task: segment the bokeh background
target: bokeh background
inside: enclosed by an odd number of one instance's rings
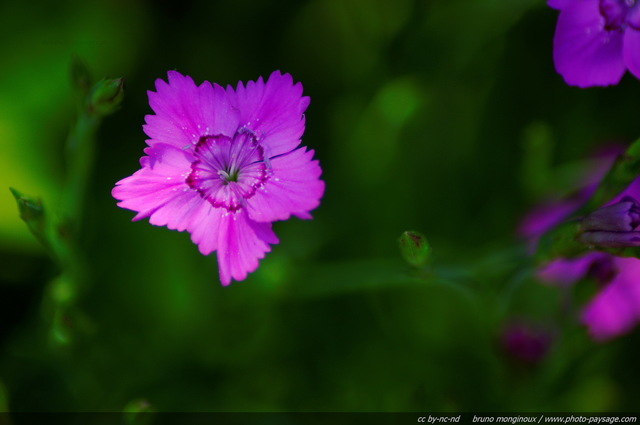
[[[538,284],[515,230],[526,211],[550,193],[568,191],[583,165],[581,159],[606,143],[627,143],[639,137],[638,103],[640,83],[628,75],[614,88],[582,90],[566,86],[553,69],[551,47],[557,12],[535,0],[408,0],[210,1],[38,0],[29,2],[7,1],[0,4],[0,251],[0,411],[121,411],[143,400],[159,411],[601,411],[638,410],[640,331],[604,344],[593,343],[576,320],[580,304],[594,292],[587,282],[579,294]],[[146,93],[170,69],[224,85],[266,76],[276,69],[291,73],[311,98],[303,144],[317,151],[327,191],[312,221],[291,220],[273,225],[281,241],[246,280],[223,288],[218,281],[215,256],[201,257],[188,235],[130,220],[134,213],[118,208],[110,193],[115,182],[135,171],[145,146],[142,125],[149,109]],[[79,244],[90,275],[83,292],[62,306],[54,284],[60,271],[20,219],[9,186],[40,197],[53,214],[61,196],[64,167],[64,142],[77,114],[68,70],[73,54],[82,57],[95,77],[125,77],[126,95],[120,111],[105,119],[97,135],[97,151]],[[413,270],[400,257],[397,239],[405,229],[424,232],[433,247],[433,274]],[[515,326],[524,329],[526,343],[505,345],[505,337]]]

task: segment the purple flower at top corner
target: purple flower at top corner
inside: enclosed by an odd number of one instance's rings
[[[596,281],[600,288],[598,292],[582,310],[581,321],[587,328],[590,335],[594,340],[603,342],[631,331],[640,321],[640,260],[633,258],[623,258],[599,251],[590,251],[576,258],[556,259],[544,265],[537,270],[537,277],[542,281],[547,283],[566,286],[588,277]],[[591,182],[599,180],[603,177],[607,167],[601,165],[611,164],[617,152],[613,151],[597,159],[600,165],[593,168],[592,172],[586,175],[583,183],[588,182],[587,188],[579,191],[579,195],[570,200],[555,201],[535,209],[524,218],[520,233],[534,242],[545,232],[567,218],[583,203],[588,200],[595,188]],[[627,188],[590,216],[583,221],[584,235],[592,231],[631,233],[635,231],[637,215],[636,203],[631,201],[640,199],[640,177],[632,182]],[[590,237],[590,241],[598,241],[603,236],[597,234]],[[625,235],[614,236],[614,242]],[[613,239],[609,237],[603,240],[607,242]]]
[[[567,84],[584,88],[594,86],[605,86],[617,84],[627,69],[635,76],[640,79],[640,1],[634,0],[548,0],[547,5],[560,11],[553,41],[553,59],[556,70],[564,79]]]
[[[302,96],[302,84],[293,82],[291,75],[274,71],[265,82],[261,79],[224,88],[206,81],[197,86],[190,77],[169,70],[167,82],[157,78],[154,91],[148,91],[149,103],[155,114],[146,116],[143,128],[149,138],[138,171],[116,183],[111,195],[119,201],[118,206],[138,212],[133,221],[148,217],[151,224],[189,233],[203,255],[216,251],[221,284],[227,285],[233,280],[242,280],[258,267],[258,262],[278,240],[272,229],[272,222],[287,219],[292,215],[302,219],[311,219],[309,212],[318,206],[324,191],[324,182],[320,179],[321,169],[313,151],[299,146],[305,127],[304,113],[309,103],[309,97]]]

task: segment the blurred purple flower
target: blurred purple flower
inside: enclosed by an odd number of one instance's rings
[[[502,349],[517,361],[527,364],[535,364],[541,361],[548,352],[552,341],[552,337],[551,333],[541,328],[524,323],[516,322],[510,324],[502,331],[501,338],[501,343]]]
[[[303,96],[301,83],[294,84],[290,74],[272,73],[266,83],[260,78],[255,82],[224,88],[206,81],[197,87],[191,78],[174,71],[168,71],[168,83],[161,79],[156,80],[156,92],[148,91],[150,105],[156,115],[147,115],[144,130],[149,137],[140,170],[118,182],[112,192],[120,207],[138,212],[133,221],[148,217],[151,224],[181,231],[187,230],[203,255],[216,251],[221,284],[228,285],[232,279],[241,280],[258,267],[258,262],[278,240],[271,228],[272,221],[288,219],[292,215],[305,219],[311,219],[309,211],[317,207],[324,190],[324,183],[319,179],[321,171],[318,161],[313,159],[314,152],[299,147],[305,124],[303,113],[309,104],[309,98]]]
[[[617,270],[616,274],[592,300],[583,311],[582,320],[588,327],[591,335],[595,340],[603,341],[628,332],[640,321],[640,260],[633,258],[624,258],[610,256],[613,264]]]
[[[562,75],[567,84],[581,87],[616,85],[627,69],[635,76],[640,78],[640,8],[635,0],[548,0],[548,6],[560,10],[553,43],[553,57],[556,70]]]
[[[553,260],[539,269],[536,274],[543,282],[562,285],[570,285],[583,278],[590,277],[596,280],[602,288],[586,306],[581,315],[581,320],[587,327],[590,334],[595,340],[604,341],[630,331],[640,320],[640,260],[633,258],[621,258],[603,252],[591,251],[577,258]],[[593,194],[593,189],[580,191],[580,195],[569,201],[551,203],[536,209],[524,219],[520,231],[525,236],[535,239],[570,215]],[[622,192],[604,206],[620,205],[625,206],[624,202],[629,202],[627,197],[638,199],[640,195],[640,178],[637,178]],[[590,182],[603,177],[606,167],[596,167],[586,180]],[[587,230],[596,225],[604,226],[609,230],[619,224],[604,223],[600,220],[587,221]],[[604,164],[611,164],[615,155],[605,155],[600,160]],[[635,214],[630,214],[628,223],[630,231]],[[631,211],[633,206],[626,210]]]

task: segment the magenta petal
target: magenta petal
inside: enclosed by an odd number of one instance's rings
[[[537,271],[537,276],[543,281],[554,284],[567,285],[571,284],[585,277],[594,262],[609,256],[608,254],[597,252],[591,252],[583,256],[572,259],[558,259],[552,261]]]
[[[293,150],[298,146],[305,127],[303,114],[309,103],[309,97],[302,96],[302,85],[298,83],[294,84],[291,75],[276,71],[271,74],[266,83],[260,78],[255,82],[249,81],[245,87],[240,81],[234,93],[233,87],[227,86],[227,93],[240,113],[240,124],[256,133],[265,149],[265,155],[272,156]]]
[[[271,160],[272,175],[263,188],[257,191],[247,204],[247,211],[251,219],[260,222],[283,220],[287,219],[292,214],[300,218],[307,219],[312,218],[308,212],[318,206],[324,191],[324,182],[320,180],[321,171],[318,161],[313,159],[314,152],[301,148]]]
[[[518,232],[521,235],[528,238],[538,237],[558,224],[568,217],[586,200],[581,197],[576,197],[572,199],[563,200],[543,205],[535,208],[525,216],[520,225]]]
[[[201,202],[200,196],[186,185],[183,175],[190,169],[190,154],[167,144],[157,144],[144,150],[147,155],[141,159],[142,168],[132,175],[118,182],[112,191],[112,195],[119,200],[118,206],[138,212],[134,220],[150,217],[150,223],[156,225],[165,225],[170,228],[181,231],[185,230],[191,216],[199,210]]]
[[[219,230],[223,215],[227,214],[227,210],[220,208],[213,208],[209,202],[202,202],[202,206],[198,213],[193,215],[193,218],[187,226],[187,229],[191,235],[191,241],[198,245],[199,252],[204,255],[208,255],[218,248]]]
[[[565,7],[569,4],[576,0],[547,0],[547,5],[552,8],[560,10],[561,9]]]
[[[610,144],[600,151],[587,165],[588,174],[580,177],[580,185],[584,187],[575,193],[572,197],[548,202],[535,208],[525,216],[519,226],[518,233],[527,238],[536,238],[569,217],[576,209],[590,198],[596,189],[599,183],[608,171],[618,155],[624,152],[624,147]],[[613,200],[609,203],[614,203],[626,195],[640,198],[640,184],[636,192],[621,194],[618,200]]]
[[[229,285],[232,279],[239,281],[245,279],[248,273],[254,271],[258,266],[258,260],[264,258],[265,253],[270,251],[270,244],[278,243],[278,239],[271,229],[271,223],[256,223],[249,219],[244,211],[222,215],[219,222],[219,232],[217,252],[220,280],[223,285]]]
[[[640,320],[640,285],[638,285],[638,276],[640,276],[640,260],[633,258],[615,258],[616,264],[619,271],[615,277],[591,302],[585,309],[582,316],[582,320],[587,326],[592,337],[597,340],[602,341],[618,336],[631,330]]]
[[[181,148],[197,142],[201,136],[223,134],[231,137],[236,131],[238,124],[238,113],[231,104],[224,89],[216,84],[212,85],[207,81],[197,87],[192,79],[175,71],[168,71],[168,83],[161,79],[156,80],[156,92],[148,91],[150,105],[154,111],[156,115],[147,115],[145,119],[146,123],[143,127],[146,134],[151,138],[150,145],[157,142],[168,143]]]
[[[628,27],[624,35],[623,55],[625,64],[629,70],[635,77],[640,78],[640,30],[638,30]]]
[[[610,205],[619,202],[626,196],[630,196],[637,199],[640,199],[640,177],[635,178],[621,193],[616,196],[609,202],[605,205]]]
[[[617,31],[609,31],[604,28],[605,20],[600,14],[598,0],[573,1],[562,9],[558,19],[554,40],[553,58],[557,72],[562,75],[567,84],[580,87],[599,86],[605,86],[618,83],[626,69],[622,54],[622,48],[623,34]]]

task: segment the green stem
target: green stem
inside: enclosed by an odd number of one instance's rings
[[[91,180],[91,172],[93,167],[95,154],[95,135],[101,120],[99,116],[91,114],[85,109],[80,115],[76,124],[68,138],[66,155],[67,161],[67,171],[62,202],[62,211],[65,224],[71,224],[71,230],[74,236],[81,226],[82,217],[88,185]]]

